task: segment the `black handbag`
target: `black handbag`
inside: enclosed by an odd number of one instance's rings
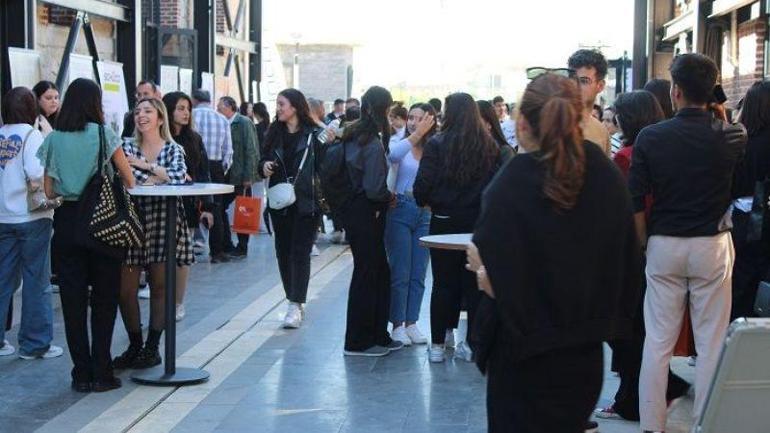
[[[104,169],[107,162],[106,149],[106,140],[104,134],[104,125],[99,125],[99,151],[97,161],[97,171],[86,186],[81,196],[79,208],[79,220],[80,226],[77,230],[76,240],[84,247],[94,252],[118,259],[124,259],[128,248],[141,246],[144,242],[144,225],[129,195],[116,171],[110,177],[109,170]]]

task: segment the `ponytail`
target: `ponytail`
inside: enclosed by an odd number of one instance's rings
[[[538,137],[543,155],[542,160],[546,168],[546,172],[544,184],[544,194],[553,201],[558,209],[568,210],[574,207],[584,183],[585,165],[585,155],[582,143],[583,139],[579,124],[581,113],[572,101],[562,96],[556,96],[547,100],[541,110],[538,128],[539,132]]]

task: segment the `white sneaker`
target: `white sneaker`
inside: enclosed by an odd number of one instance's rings
[[[455,346],[455,342],[454,331],[453,329],[449,329],[446,331],[444,347],[447,348],[454,348]]]
[[[445,361],[445,347],[440,345],[432,344],[431,345],[428,350],[429,356],[429,361],[432,363],[441,363]]]
[[[688,366],[695,367],[697,362],[697,357],[695,356],[690,356],[687,361]]]
[[[473,354],[472,350],[467,343],[468,342],[463,341],[458,344],[455,350],[454,357],[462,360],[468,362],[473,362]]]
[[[406,334],[413,344],[417,344],[419,345],[427,343],[427,339],[420,331],[416,324],[413,324],[406,327]]]
[[[290,302],[284,319],[283,326],[284,329],[296,329],[300,327],[302,322],[302,312],[298,304]]]
[[[321,256],[320,255],[320,251],[316,245],[314,244],[311,251],[311,257]]]
[[[60,346],[50,345],[48,350],[44,353],[40,355],[35,356],[19,354],[19,358],[27,360],[40,359],[49,359],[58,357],[63,354],[63,350]]]
[[[175,318],[177,322],[183,320],[186,315],[186,312],[184,304],[177,304],[176,307],[176,311]]]
[[[2,346],[0,346],[0,356],[8,356],[14,354],[16,350],[14,346],[13,346],[6,340],[4,340]]]
[[[141,299],[149,299],[150,297],[150,292],[149,285],[145,285],[139,289],[138,292],[138,298]]]
[[[408,335],[405,326],[398,326],[392,331],[391,336],[392,339],[401,342],[405,346],[410,346],[412,343],[412,341]]]

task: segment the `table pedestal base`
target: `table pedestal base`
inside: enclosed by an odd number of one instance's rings
[[[205,370],[194,368],[176,368],[175,373],[167,374],[163,366],[158,366],[151,369],[136,372],[130,377],[137,383],[146,385],[167,386],[180,386],[201,383],[207,381],[209,377],[209,373]]]

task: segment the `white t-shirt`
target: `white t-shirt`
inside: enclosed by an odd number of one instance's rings
[[[516,125],[515,121],[509,118],[507,118],[499,123],[506,141],[509,145],[515,148],[517,146],[516,135]]]
[[[44,170],[36,154],[43,141],[41,133],[30,125],[26,124],[12,124],[0,127],[0,223],[7,224],[16,224],[28,222],[42,218],[53,218],[53,210],[29,213],[27,209],[27,192],[26,177],[42,182]]]

